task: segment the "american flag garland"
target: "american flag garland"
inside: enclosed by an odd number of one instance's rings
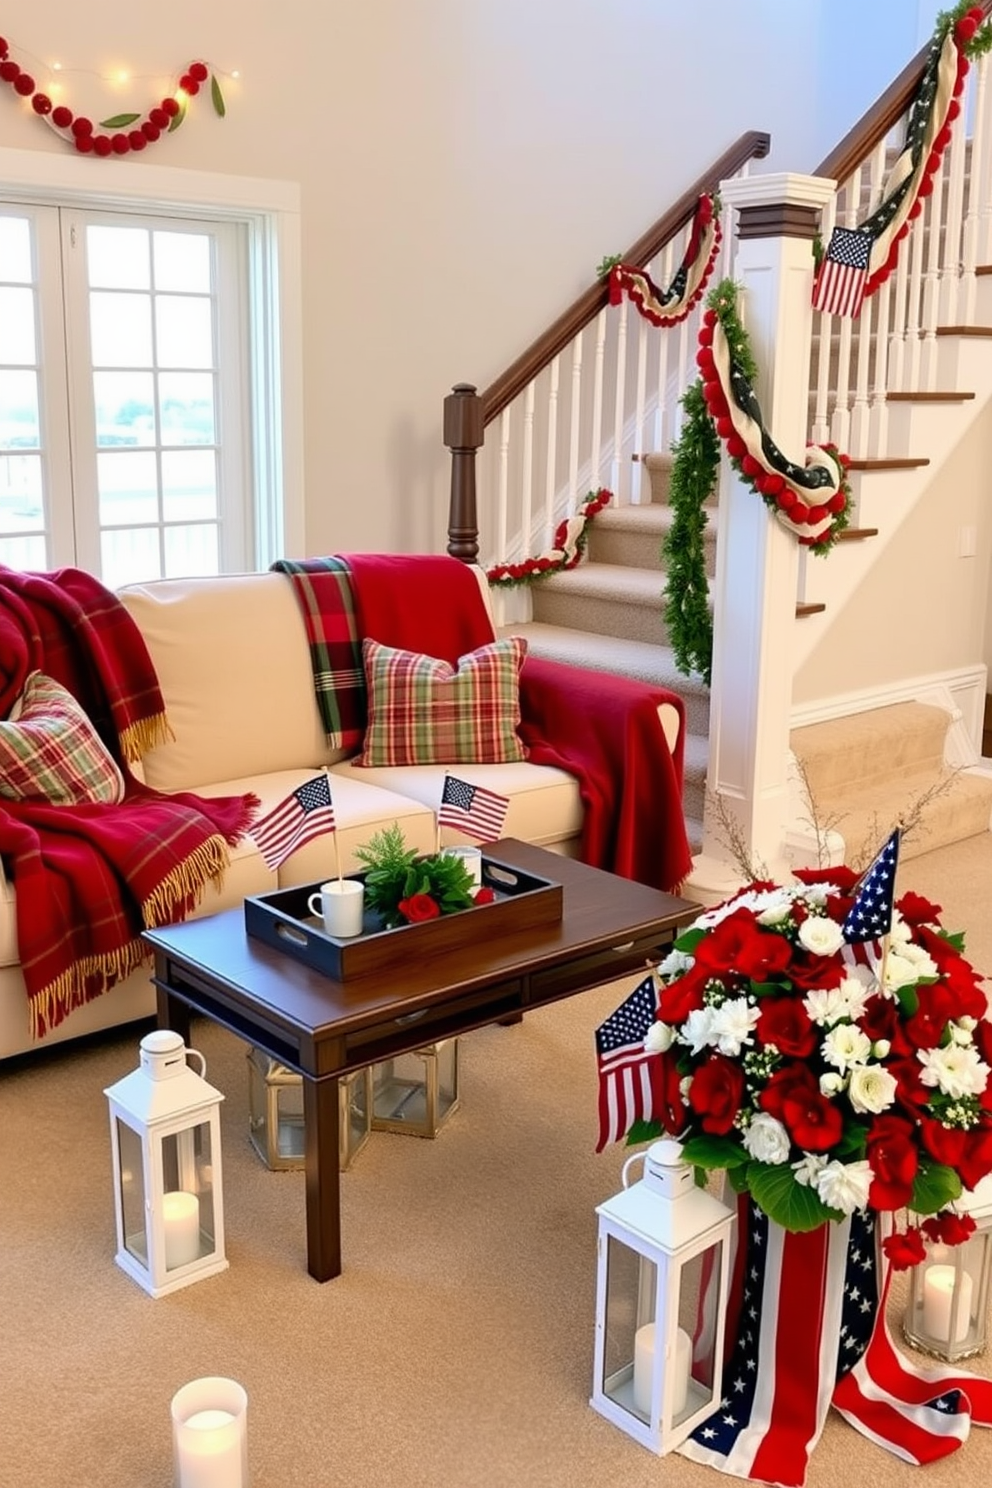
[[[656,285],[643,267],[622,262],[611,265],[609,280],[609,302],[612,307],[620,304],[625,293],[643,317],[656,327],[669,328],[684,320],[702,297],[715,265],[721,242],[718,198],[705,192],[698,199],[693,215],[683,258],[667,290],[663,290]]]
[[[835,226],[813,281],[812,306],[823,313],[854,318],[860,315],[863,302],[885,282],[897,264],[899,245],[922,210],[923,199],[930,194],[960,108],[959,98],[969,66],[969,55],[988,49],[992,36],[981,7],[963,3],[941,16],[930,46],[923,73],[908,112],[903,146],[883,185],[880,200],[865,221],[855,228]]]
[[[736,311],[737,288],[732,280],[724,280],[711,292],[700,331],[698,360],[707,410],[738,474],[762,497],[777,519],[804,544],[819,554],[828,551],[849,522],[850,492],[846,472],[849,461],[834,445],[808,445],[803,465],[785,455],[766,430],[752,384],[755,371],[749,343]]]

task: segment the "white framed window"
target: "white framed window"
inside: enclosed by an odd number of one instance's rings
[[[264,568],[278,555],[303,550],[299,357],[298,193],[293,185],[183,171],[119,167],[112,172],[114,191],[100,190],[91,163],[0,149],[0,563],[35,569],[74,564],[97,574],[111,587],[148,578]]]

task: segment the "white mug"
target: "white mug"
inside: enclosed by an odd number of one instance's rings
[[[364,885],[360,880],[344,878],[328,881],[322,884],[319,891],[311,894],[308,900],[308,908],[311,914],[322,918],[325,931],[332,936],[343,938],[361,935],[363,927],[364,899]]]
[[[476,846],[450,846],[444,849],[445,854],[459,858],[470,876],[475,887],[481,886],[482,880],[482,850]]]

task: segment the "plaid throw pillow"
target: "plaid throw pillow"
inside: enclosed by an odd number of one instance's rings
[[[388,647],[367,638],[362,645],[368,697],[368,717],[363,749],[355,763],[367,767],[452,763],[497,763],[527,759],[527,752],[516,732],[519,721],[519,674],[526,652],[526,641],[516,636],[492,642],[458,658],[457,669],[441,659]]]
[[[118,767],[75,698],[56,681],[37,671],[28,676],[15,716],[0,722],[0,796],[21,800],[45,800],[54,805],[119,802],[124,794],[124,780]]]

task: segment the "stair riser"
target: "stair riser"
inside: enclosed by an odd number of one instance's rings
[[[662,564],[661,555],[662,534],[658,533],[599,527],[594,522],[589,532],[588,557],[590,561],[647,569],[656,569],[661,573]]]
[[[900,845],[900,861],[904,862],[986,831],[990,830],[990,794],[983,796],[967,796],[940,799],[923,812],[919,829],[908,836]],[[861,862],[877,844],[878,834],[874,824],[852,821],[841,823],[838,829],[845,839],[847,860]],[[889,822],[882,822],[883,829],[889,826]]]
[[[659,573],[659,590],[657,606],[636,605],[622,600],[560,594],[547,587],[534,586],[534,620],[553,625],[590,631],[603,635],[661,645],[669,645],[663,613],[662,577]]]
[[[911,714],[900,708],[893,709],[890,728],[886,729],[886,719],[877,711],[847,720],[793,730],[789,746],[804,764],[812,792],[817,801],[825,800],[838,792],[855,790],[876,779],[885,782],[901,772],[931,769],[935,775],[942,766],[949,716],[940,709],[918,707]],[[870,719],[873,731],[865,733]]]

